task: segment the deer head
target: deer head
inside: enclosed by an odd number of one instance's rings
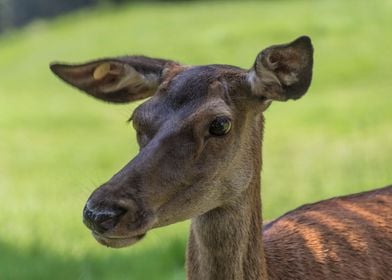
[[[273,101],[281,101],[300,98],[308,89],[312,77],[313,50],[310,39],[304,36],[288,44],[271,46],[258,55],[252,68],[248,70],[226,65],[184,66],[173,61],[137,56],[122,57],[98,60],[78,65],[70,65],[57,63],[51,64],[51,70],[64,81],[98,99],[113,103],[124,103],[151,97],[135,109],[131,117],[140,149],[138,154],[107,182],[93,192],[85,205],[83,213],[84,222],[99,242],[110,247],[124,247],[139,241],[150,229],[170,224],[201,215],[211,210],[232,203],[247,188],[254,173],[260,171],[260,150],[263,125],[263,113]]]

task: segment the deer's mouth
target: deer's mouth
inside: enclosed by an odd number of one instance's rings
[[[145,237],[146,233],[141,234],[129,237],[127,236],[106,236],[103,234],[97,233],[99,232],[92,231],[92,234],[94,237],[99,243],[108,247],[115,248],[120,248],[129,246],[134,244],[141,240]]]

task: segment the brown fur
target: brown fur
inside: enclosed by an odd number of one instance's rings
[[[50,69],[62,79],[94,97],[111,103],[122,103],[151,97],[134,111],[131,119],[136,130],[140,150],[138,155],[108,181],[92,193],[84,209],[84,222],[100,244],[116,248],[128,246],[142,239],[149,230],[187,219],[192,219],[187,252],[187,278],[191,280],[215,280],[346,279],[392,279],[392,187],[350,196],[332,199],[301,207],[263,226],[260,191],[261,150],[264,122],[263,113],[272,102],[300,98],[307,91],[312,77],[313,49],[309,38],[302,37],[288,44],[273,46],[262,51],[257,57],[253,67],[248,71],[237,67],[225,65],[183,66],[172,61],[138,56],[133,56],[99,60],[79,65],[52,64]],[[217,137],[211,130],[212,124],[222,118],[231,124],[231,130]]]
[[[392,186],[381,189],[327,200],[313,204],[303,206],[283,216],[265,227],[264,234],[264,241],[268,272],[271,279],[392,279]]]

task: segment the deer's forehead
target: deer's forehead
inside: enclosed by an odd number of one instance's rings
[[[171,80],[167,81],[167,86],[163,88],[162,92],[159,96],[167,102],[174,106],[174,107],[179,106],[187,102],[192,102],[207,96],[208,92],[208,88],[211,83],[219,78],[219,72],[212,67],[204,66],[197,67],[193,67],[186,69],[175,76]]]
[[[168,81],[166,81],[165,85],[157,95],[167,103],[175,108],[180,107],[188,103],[196,103],[201,104],[212,98],[215,98],[217,94],[211,86],[217,83],[221,83],[226,86],[230,84],[235,84],[238,79],[239,81],[243,70],[234,66],[222,65],[207,65],[205,66],[197,66],[186,68]],[[227,90],[230,87],[226,87]]]
[[[205,111],[203,108],[219,110],[223,110],[228,98],[228,94],[227,90],[221,91],[216,91],[212,88],[212,84],[221,82],[223,87],[227,88],[227,84],[231,82],[228,78],[235,76],[242,70],[235,67],[223,65],[209,65],[207,66],[198,66],[185,69],[168,81],[165,84],[154,96],[139,106],[133,113],[132,119],[144,123],[160,122],[172,117],[184,119],[192,115],[196,112]]]

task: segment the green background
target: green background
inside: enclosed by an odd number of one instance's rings
[[[300,205],[330,197],[381,187],[392,182],[392,52],[392,2],[387,0],[368,1],[331,0],[327,1],[206,2],[125,5],[115,8],[110,6],[76,12],[51,21],[37,21],[20,30],[0,36],[0,279],[184,279],[184,255],[188,229],[188,221],[150,232],[144,241],[130,248],[115,250],[98,245],[81,222],[82,208],[90,193],[131,159],[137,152],[134,130],[126,122],[135,105],[110,105],[98,102],[63,84],[50,73],[47,65],[54,60],[81,62],[94,58],[131,54],[138,54],[175,59],[186,64],[224,63],[249,68],[260,50],[272,44],[288,42],[303,34],[311,36],[315,49],[314,81],[309,92],[299,101],[273,104],[267,112],[263,155],[264,163],[262,179],[264,218],[272,219]]]

